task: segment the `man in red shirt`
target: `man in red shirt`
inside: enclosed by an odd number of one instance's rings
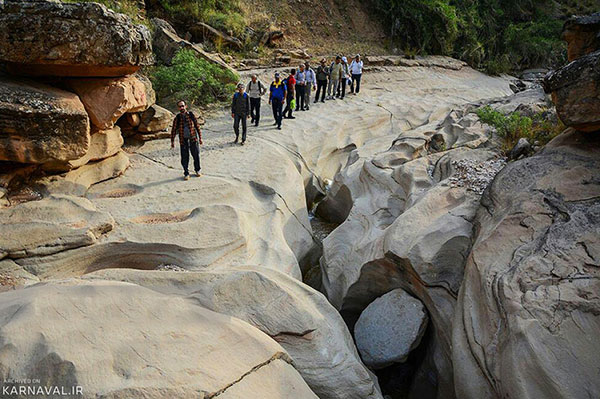
[[[295,68],[291,68],[289,77],[285,81],[287,89],[286,107],[283,112],[283,117],[287,119],[296,119],[292,114],[293,108],[291,105],[292,99],[294,99],[295,93],[296,78],[295,80],[296,71]]]

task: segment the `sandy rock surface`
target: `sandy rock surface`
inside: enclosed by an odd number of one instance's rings
[[[317,398],[292,365],[291,359],[282,347],[263,333],[238,319],[218,314],[196,305],[189,299],[161,294],[133,284],[103,281],[85,281],[73,279],[36,286],[0,294],[0,337],[4,349],[0,355],[0,368],[3,379],[0,388],[6,384],[5,379],[41,379],[40,384],[68,387],[81,386],[84,398],[119,398],[210,397],[242,398],[245,391],[266,399],[297,398]]]
[[[511,164],[501,172],[483,198],[475,220],[477,235],[466,265],[464,282],[458,300],[453,339],[453,352],[457,396],[463,398],[528,397],[594,397],[600,394],[598,367],[599,349],[593,338],[600,327],[600,286],[598,268],[600,257],[599,225],[600,207],[599,199],[600,187],[593,179],[600,172],[599,137],[569,129],[549,143],[544,150],[534,156]]]
[[[378,390],[377,381],[362,363],[355,348],[352,338],[340,315],[321,293],[282,273],[262,268],[251,268],[221,269],[217,271],[190,272],[165,265],[158,271],[140,271],[128,269],[106,269],[86,275],[85,279],[108,279],[134,283],[167,294],[187,295],[200,305],[216,312],[233,316],[243,320],[256,327],[281,344],[289,354],[296,368],[313,391],[322,399],[335,398],[375,399],[382,397]]]

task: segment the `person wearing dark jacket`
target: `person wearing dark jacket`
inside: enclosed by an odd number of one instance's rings
[[[175,136],[178,136],[181,152],[181,163],[184,170],[184,180],[189,180],[189,173],[188,169],[189,159],[189,155],[191,152],[194,162],[194,168],[197,176],[201,177],[200,169],[199,144],[202,145],[202,136],[196,119],[194,115],[191,111],[187,111],[187,106],[184,100],[178,101],[179,114],[177,114],[172,125],[171,134],[171,148],[174,148],[174,144]]]
[[[242,123],[242,138],[241,145],[244,145],[246,140],[247,126],[246,120],[250,117],[250,107],[249,96],[244,90],[244,83],[239,83],[237,87],[237,92],[233,95],[231,107],[231,114],[234,121],[234,129],[236,137],[234,143],[238,143],[239,137],[239,128],[240,120]]]
[[[317,69],[316,74],[317,88],[316,95],[314,101],[316,104],[322,89],[321,99],[322,104],[325,98],[326,93],[325,93],[329,75],[329,69],[326,65],[326,59],[324,58],[320,61],[320,65]]]

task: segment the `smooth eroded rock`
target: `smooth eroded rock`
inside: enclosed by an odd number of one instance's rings
[[[82,101],[93,125],[100,129],[110,129],[122,115],[128,112],[132,112],[143,111],[153,104],[155,98],[152,88],[148,86],[148,82],[145,82],[132,75],[120,78],[82,79],[70,80],[67,84],[78,94]]]
[[[395,363],[405,362],[410,352],[419,344],[427,326],[428,318],[425,308],[421,302],[401,289],[395,289],[372,302],[362,313],[356,324],[354,329],[357,346],[362,358],[366,365],[375,369],[383,368]]]
[[[186,298],[164,295],[136,285],[116,282],[67,280],[0,294],[0,340],[4,344],[0,356],[0,389],[8,384],[5,379],[40,379],[40,385],[82,386],[83,398],[183,398],[192,397],[209,398],[217,396],[230,399],[243,397],[241,392],[250,392],[257,397],[268,399],[295,398],[317,398],[294,368],[291,360],[283,348],[263,333],[238,319],[216,313],[198,306]]]
[[[0,222],[2,229],[0,236],[0,258],[7,256],[13,258],[48,255],[72,248],[93,244],[100,236],[113,228],[114,220],[108,213],[97,211],[94,205],[86,199],[82,198],[56,195],[37,201],[26,202],[0,211]]]
[[[105,6],[95,3],[64,3],[56,1],[30,1],[6,0],[0,15],[0,60],[7,62],[8,70],[17,74],[62,76],[121,76],[135,72],[141,65],[151,65],[153,61],[150,32],[145,26],[133,24],[128,16],[108,10]]]
[[[453,329],[453,358],[456,394],[460,398],[575,398],[600,396],[600,347],[596,341],[600,326],[600,186],[597,177],[600,173],[600,140],[599,136],[568,129],[534,156],[509,164],[496,178],[483,197],[475,221],[476,237],[465,268],[465,278],[459,294]]]
[[[349,332],[338,312],[329,303],[323,295],[298,281],[279,272],[262,268],[238,268],[189,272],[139,271],[127,269],[112,269],[95,272],[83,278],[117,280],[135,283],[168,294],[190,295],[200,305],[214,311],[239,318],[258,328],[281,344],[290,355],[296,368],[314,392],[322,399],[341,399],[345,398],[364,399],[381,399],[377,382],[361,362]]]
[[[89,187],[97,183],[114,178],[120,175],[129,167],[130,163],[128,155],[120,149],[116,154],[100,161],[90,162],[63,175],[46,177],[37,180],[35,184],[43,191],[49,194],[64,194],[81,196],[85,194]]]
[[[4,160],[25,163],[44,163],[52,161],[67,161],[79,158],[87,152],[90,141],[90,130],[87,113],[81,101],[75,94],[43,84],[27,80],[0,77],[0,160]]]

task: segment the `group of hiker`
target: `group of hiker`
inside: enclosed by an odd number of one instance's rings
[[[349,64],[345,56],[338,55],[331,64],[327,66],[327,61],[324,57],[315,71],[308,60],[297,68],[291,68],[287,77],[283,78],[280,73],[276,72],[268,90],[256,75],[252,75],[250,80],[247,84],[239,83],[236,91],[233,95],[231,105],[231,116],[234,121],[235,144],[239,143],[240,125],[242,130],[241,145],[245,144],[247,136],[247,119],[251,119],[250,125],[259,126],[260,118],[261,98],[269,91],[268,101],[271,106],[275,121],[273,125],[281,131],[282,119],[296,119],[292,112],[301,111],[309,111],[312,91],[316,91],[313,103],[322,102],[329,100],[344,99],[346,95],[346,87],[353,94],[359,94],[363,67],[363,61],[358,53]],[[178,102],[179,113],[175,118],[171,132],[171,148],[174,148],[175,136],[178,136],[181,150],[181,161],[184,171],[184,179],[188,181],[189,177],[188,165],[190,152],[193,158],[196,175],[201,176],[200,171],[199,146],[202,142],[201,133],[196,119],[192,113],[188,111],[184,100]]]

